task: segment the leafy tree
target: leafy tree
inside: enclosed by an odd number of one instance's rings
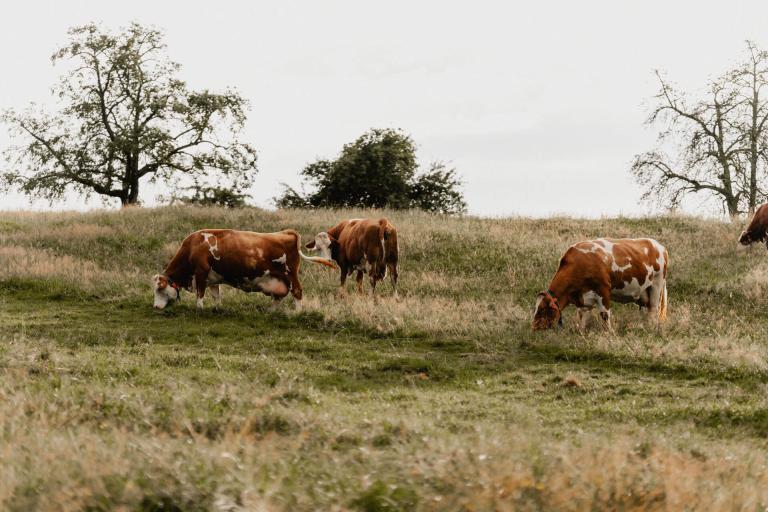
[[[188,195],[182,195],[176,194],[172,195],[170,199],[172,203],[177,201],[186,204],[205,206],[219,206],[229,208],[241,208],[247,206],[246,200],[250,197],[241,188],[215,185],[203,185],[196,182],[194,185],[184,188],[183,191],[188,193]]]
[[[359,137],[355,142],[345,145],[337,159],[332,161],[321,159],[307,165],[301,172],[306,184],[313,188],[312,193],[304,193],[286,186],[282,195],[275,200],[280,208],[356,207],[389,208],[400,209],[417,208],[433,212],[460,213],[466,211],[466,204],[459,189],[461,182],[454,169],[447,169],[443,163],[433,163],[428,171],[419,174],[416,158],[415,146],[411,137],[398,130],[390,129],[373,129]]]
[[[196,180],[213,174],[239,182],[256,173],[256,152],[250,145],[239,142],[237,136],[246,119],[247,101],[231,90],[218,94],[207,90],[191,91],[177,76],[180,65],[166,58],[162,32],[135,23],[118,33],[109,33],[93,23],[70,29],[68,43],[51,57],[54,64],[67,60],[73,64],[53,90],[63,107],[55,115],[29,109],[21,114],[9,109],[1,117],[24,143],[5,151],[9,169],[3,173],[1,183],[6,188],[17,188],[28,194],[56,200],[68,190],[120,199],[122,205],[137,204],[141,180],[167,182],[180,174]]]
[[[753,212],[758,202],[766,198],[768,159],[768,101],[765,90],[768,85],[768,52],[761,51],[754,43],[748,42],[747,59],[710,83],[704,97],[692,100],[657,73],[660,84],[659,93],[655,96],[656,104],[646,122],[650,125],[662,125],[659,137],[660,147],[636,156],[632,168],[636,180],[646,188],[644,198],[657,200],[674,207],[689,193],[705,192],[719,200],[728,214],[734,216],[744,211]],[[663,148],[671,149],[671,156]]]
[[[433,162],[429,171],[416,176],[412,181],[410,189],[410,206],[422,210],[431,212],[460,213],[466,211],[466,203],[459,189],[462,183],[454,169],[447,168],[443,162]]]

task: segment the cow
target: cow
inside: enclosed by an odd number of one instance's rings
[[[577,243],[566,250],[560,260],[558,269],[546,290],[537,295],[532,330],[543,330],[557,325],[562,326],[562,310],[572,303],[577,307],[577,321],[580,329],[585,330],[591,308],[597,307],[600,316],[607,328],[611,330],[611,301],[636,304],[648,310],[648,317],[662,323],[666,318],[668,300],[666,282],[669,259],[667,250],[657,241],[649,238],[635,239],[610,239],[603,238]]]
[[[301,309],[302,289],[298,276],[301,259],[335,268],[332,262],[324,258],[307,256],[302,253],[300,234],[290,229],[275,233],[260,233],[227,229],[203,229],[192,233],[186,237],[163,273],[153,276],[154,308],[163,310],[170,302],[180,299],[180,290],[196,291],[198,309],[202,309],[206,289],[210,289],[217,307],[221,304],[219,284],[224,284],[249,292],[261,292],[279,301],[290,293],[294,296],[296,309]]]
[[[763,204],[757,208],[746,229],[741,233],[738,241],[740,245],[748,246],[756,242],[766,242],[768,249],[768,204]]]
[[[397,229],[385,218],[379,219],[349,219],[341,222],[326,231],[318,233],[305,247],[310,250],[318,251],[322,258],[332,260],[338,264],[340,271],[340,291],[344,292],[347,277],[353,272],[357,272],[356,277],[358,292],[363,293],[363,273],[369,274],[372,291],[374,295],[377,282],[385,278],[388,270],[393,290],[393,295],[397,298],[398,262],[398,250]]]

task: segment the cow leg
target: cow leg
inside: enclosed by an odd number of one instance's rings
[[[647,307],[647,311],[648,319],[651,321],[655,320],[658,321],[659,310],[661,295],[663,288],[656,285],[652,285],[649,291],[649,302]]]
[[[649,290],[648,311],[648,317],[651,323],[660,324],[666,316],[666,299],[664,295],[666,291],[666,280],[661,273],[654,278],[654,282]]]
[[[340,284],[338,292],[341,297],[346,296],[346,280],[348,276],[348,271],[346,267],[340,265]]]
[[[608,309],[600,313],[600,316],[606,330],[610,333],[614,333],[614,331],[611,319],[611,311],[612,310]]]
[[[396,263],[388,263],[387,266],[389,273],[390,277],[390,281],[393,289],[393,297],[398,298],[397,282],[398,278],[398,271]]]
[[[298,311],[302,309],[302,305],[303,291],[301,284],[298,278],[298,274],[295,272],[293,272],[288,275],[290,281],[291,287],[291,293],[294,299],[295,309]]]
[[[591,313],[591,308],[577,308],[576,313],[576,317],[578,329],[582,332],[585,332],[588,324]]]
[[[362,271],[358,270],[356,276],[357,289],[358,293],[362,295],[364,293],[363,288],[363,279],[364,275]]]
[[[599,297],[597,303],[598,308],[600,317],[605,327],[608,331],[613,332],[613,329],[611,323],[611,316],[610,305],[611,307],[610,288],[605,288],[599,292]]]
[[[387,266],[382,254],[380,258],[375,254],[374,254],[369,262],[369,272],[372,290],[372,296],[376,297],[375,292],[377,282],[383,280],[386,276]]]
[[[204,270],[198,270],[195,274],[195,283],[196,289],[197,301],[196,305],[198,310],[203,310],[203,299],[204,299],[207,282],[207,277],[209,272],[209,268]]]
[[[609,332],[613,332],[613,328],[611,322],[611,313],[610,309],[607,309],[603,311],[600,311],[600,317],[602,321],[604,326]]]
[[[209,288],[211,294],[214,299],[214,307],[218,310],[221,306],[221,295],[220,286],[218,285],[211,285]]]

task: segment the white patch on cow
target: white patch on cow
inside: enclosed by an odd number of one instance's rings
[[[641,294],[650,284],[650,283],[646,277],[644,284],[641,285],[637,277],[633,277],[629,282],[623,282],[624,286],[619,289],[612,289],[610,294],[617,296],[617,297],[630,298],[635,300],[639,298]]]
[[[607,239],[602,238],[596,240],[596,243],[601,245],[607,253],[613,254],[613,249],[615,244]]]
[[[642,283],[639,280],[635,275],[629,282],[625,281],[623,282],[624,286],[619,289],[612,289],[611,294],[616,297],[623,298],[629,298],[633,300],[638,300],[653,283],[654,271],[653,266],[649,265],[645,265],[647,273]]]
[[[540,307],[543,300],[543,297],[539,296],[536,301],[534,311],[534,319],[538,312]]]
[[[587,254],[600,252],[605,253],[606,249],[601,245],[595,242],[581,242],[571,247],[583,253]],[[589,248],[587,249],[581,247],[577,247],[580,245],[588,245]]]
[[[597,306],[600,312],[608,312],[603,303],[603,298],[599,294],[591,290],[586,292],[582,295],[582,299],[584,307],[591,308]]]
[[[285,253],[279,258],[271,260],[273,261],[273,262],[285,265],[287,261],[287,256]]]
[[[628,262],[626,265],[622,266],[617,265],[614,258],[611,262],[611,268],[613,272],[623,272],[632,267],[631,262]]]
[[[261,276],[250,279],[246,279],[237,287],[245,291],[252,292],[260,291],[270,295],[276,295],[281,297],[287,295],[290,290],[283,280],[272,276],[268,270]]]
[[[647,255],[649,254],[649,251],[647,247],[644,247],[643,250],[644,254]]]
[[[216,260],[220,260],[220,256],[218,254],[218,240],[216,236],[211,233],[207,233],[203,232],[201,234],[209,247],[209,251]],[[215,244],[211,244],[210,238],[213,238]]]
[[[575,245],[571,247],[583,253],[588,254],[597,252],[597,250],[601,248],[595,244],[589,244],[589,250]]]
[[[286,285],[282,280],[272,277],[265,278],[257,278],[258,282],[258,285],[263,292],[272,295],[282,296],[287,295],[288,289]]]
[[[659,266],[660,271],[663,271],[664,266],[665,262],[664,252],[665,250],[663,246],[655,240],[651,239],[650,240],[658,252],[658,256],[656,261]]]
[[[197,309],[202,310],[203,308],[203,298],[199,297],[198,296],[196,303],[196,305]]]

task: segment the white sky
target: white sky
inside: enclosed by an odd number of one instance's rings
[[[51,65],[49,55],[65,42],[68,27],[93,21],[117,28],[135,20],[166,30],[169,56],[183,65],[182,76],[192,88],[222,89],[233,85],[253,103],[244,138],[258,147],[261,170],[252,188],[257,205],[269,207],[281,181],[297,186],[299,169],[317,157],[334,157],[343,146],[371,127],[400,127],[410,133],[418,144],[421,163],[439,159],[452,163],[463,177],[471,214],[545,216],[558,213],[585,216],[646,213],[651,207],[637,203],[640,193],[627,172],[634,154],[654,147],[655,133],[643,126],[647,103],[656,90],[652,69],[659,68],[685,89],[696,89],[741,57],[747,37],[768,48],[768,1],[715,2],[655,0],[639,2],[591,1],[482,2],[410,1],[282,1],[260,2],[134,1],[127,3],[96,1],[45,1],[5,2],[0,12],[0,107],[24,108],[31,101],[45,102],[60,71]],[[26,197],[0,194],[0,209],[30,208]],[[74,197],[54,208],[100,207],[98,199],[88,205]],[[714,212],[697,200],[688,205],[689,211]],[[6,130],[0,126],[0,149],[10,143]],[[145,189],[142,197],[151,204],[156,191]]]

